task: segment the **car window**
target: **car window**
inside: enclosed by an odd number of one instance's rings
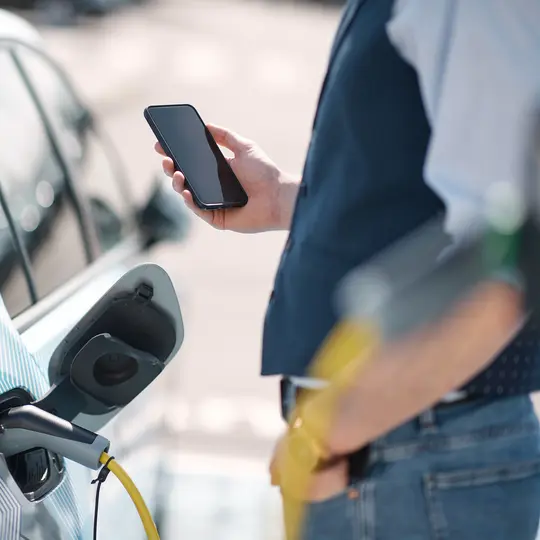
[[[61,147],[63,153],[67,159],[77,185],[78,192],[84,196],[95,225],[101,247],[106,250],[112,247],[124,237],[131,227],[131,207],[120,180],[116,164],[111,158],[110,149],[91,127],[88,121],[88,113],[78,100],[71,87],[56,68],[50,64],[47,59],[30,49],[19,48],[17,53],[23,66],[45,109]]]
[[[76,213],[66,190],[66,183],[36,106],[26,86],[8,49],[0,48],[0,71],[2,78],[0,89],[0,180],[10,212],[20,228],[23,241],[29,252],[38,295],[42,297],[64,283],[83,269],[87,263],[84,246]]]
[[[83,160],[78,170],[77,180],[88,201],[90,213],[94,221],[101,246],[105,251],[111,248],[124,238],[126,234],[132,230],[133,226],[129,197],[122,190],[114,169],[106,152],[102,141],[91,131],[86,134]]]
[[[14,317],[22,312],[32,304],[28,287],[22,267],[20,255],[17,251],[9,228],[7,219],[2,209],[0,207],[0,293],[10,316]]]

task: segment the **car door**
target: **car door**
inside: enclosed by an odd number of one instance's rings
[[[156,226],[175,222],[156,219],[156,202],[162,199],[159,185],[146,212],[137,213],[121,180],[118,164],[112,161],[95,130],[88,110],[83,107],[63,74],[41,51],[23,42],[11,40],[0,44],[0,72],[3,76],[0,91],[0,134],[4,143],[0,149],[0,198],[3,204],[0,218],[0,290],[3,300],[0,310],[3,318],[0,326],[11,341],[17,362],[10,363],[4,349],[0,349],[3,370],[0,374],[0,388],[26,387],[34,397],[40,397],[49,387],[48,369],[51,355],[72,328],[121,276],[141,260],[141,250],[149,242],[141,236],[141,216],[150,215],[153,240],[176,229]],[[93,489],[90,472],[75,464],[58,459],[58,470],[49,486],[42,486],[41,501],[35,504],[33,513],[23,516],[23,533],[30,538],[91,538]],[[142,530],[129,500],[117,490],[111,490],[115,518],[120,511],[124,520],[109,519],[103,509],[103,534],[109,537],[143,538]],[[159,465],[155,460],[152,465],[135,467],[135,480],[151,506]],[[129,422],[130,410],[147,408],[141,395],[114,422]],[[108,420],[92,418],[82,419],[81,423],[90,429],[97,429]],[[114,440],[114,423],[103,428],[105,435]],[[122,455],[128,457],[129,444],[125,443]]]

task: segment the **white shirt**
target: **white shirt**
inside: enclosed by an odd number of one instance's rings
[[[426,159],[424,174],[427,183],[447,204],[446,229],[457,241],[472,227],[479,226],[485,214],[487,194],[496,183],[508,182],[519,186],[518,193],[523,194],[525,154],[529,149],[529,140],[532,128],[531,120],[540,103],[540,1],[534,0],[396,0],[393,15],[387,27],[389,38],[399,52],[417,71],[424,104],[432,132]]]
[[[418,75],[423,100],[432,132],[425,163],[424,177],[428,184],[446,204],[445,227],[457,243],[473,229],[481,225],[486,209],[486,199],[490,187],[498,183],[509,182],[518,186],[518,193],[523,193],[525,156],[530,147],[531,121],[540,104],[540,0],[396,0],[392,17],[387,28],[390,40],[404,59],[414,67]],[[301,387],[320,388],[321,382],[305,378],[292,378]]]

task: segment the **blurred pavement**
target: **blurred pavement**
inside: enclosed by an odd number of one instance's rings
[[[104,20],[93,20],[74,28],[41,28],[51,52],[67,69],[77,87],[99,116],[126,161],[136,195],[141,201],[161,163],[152,150],[154,139],[141,114],[148,104],[192,102],[205,120],[226,126],[257,141],[283,169],[300,172],[306,150],[318,94],[339,12],[338,8],[284,1],[155,0],[142,7],[124,10]],[[162,415],[168,453],[166,469],[176,474],[163,476],[163,500],[168,509],[164,524],[165,538],[249,540],[278,538],[277,494],[268,488],[267,461],[274,441],[283,428],[278,413],[278,380],[258,377],[263,316],[284,237],[281,233],[247,236],[215,231],[196,221],[188,242],[180,247],[163,247],[151,256],[171,274],[180,296],[187,336],[180,356],[152,390],[154,407],[136,412],[137,423],[124,424],[123,440],[133,440],[144,431],[144,415]]]

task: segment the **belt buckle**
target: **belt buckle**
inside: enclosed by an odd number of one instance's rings
[[[306,388],[295,383],[289,378],[285,377],[280,380],[281,413],[281,416],[287,423],[296,406],[301,395],[304,396],[308,396],[313,394],[317,394],[321,390],[317,389]]]
[[[280,381],[280,391],[281,411],[281,415],[283,419],[287,422],[294,408],[296,401],[296,386],[289,378],[283,377]]]

